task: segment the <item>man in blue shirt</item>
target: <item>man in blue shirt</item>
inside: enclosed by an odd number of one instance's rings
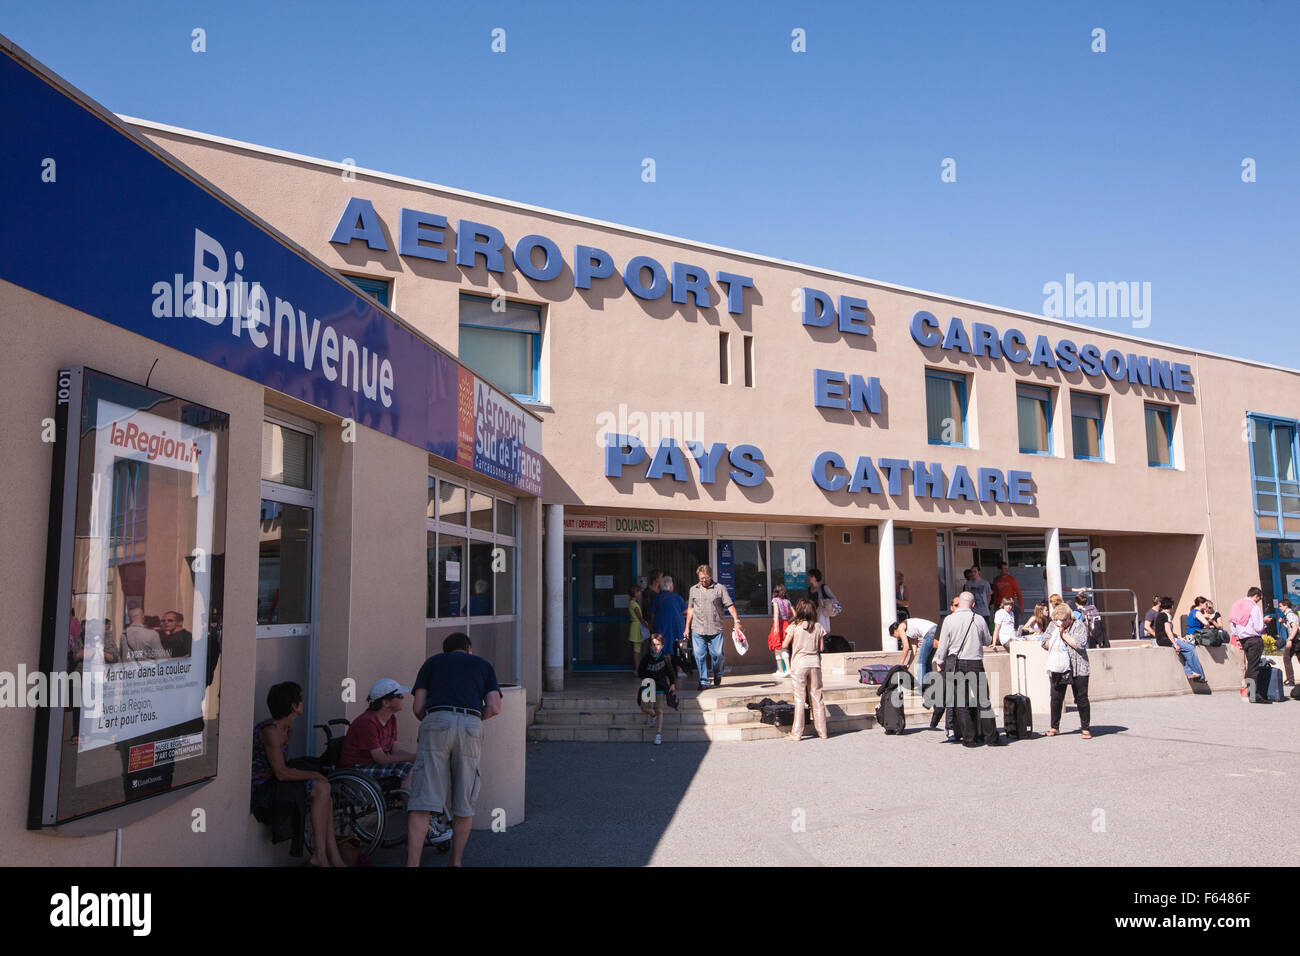
[[[473,654],[469,636],[457,631],[443,641],[443,653],[427,658],[413,686],[413,713],[421,720],[416,761],[411,773],[411,791],[408,803],[408,867],[419,867],[431,812],[449,812],[452,818],[451,866],[460,866],[470,832],[480,782],[478,770],[482,736],[482,721],[501,713],[501,691],[490,662]]]

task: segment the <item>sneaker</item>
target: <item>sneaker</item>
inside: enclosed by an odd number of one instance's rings
[[[948,733],[946,736],[946,743],[952,743],[957,741],[956,733]]]
[[[707,683],[702,681],[697,685],[697,690],[702,692],[708,689],[710,685]]]
[[[654,745],[662,745],[662,734],[656,733],[654,740]]]
[[[430,846],[446,842],[452,838],[452,830],[449,822],[443,813],[430,813],[429,825],[424,844]]]
[[[712,680],[712,686],[717,687],[721,685],[721,675],[715,675]]]

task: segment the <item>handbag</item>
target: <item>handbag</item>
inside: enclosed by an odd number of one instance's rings
[[[1068,680],[1070,669],[1070,659],[1058,624],[1055,636],[1052,641],[1047,658],[1046,668],[1049,673],[1061,675]]]
[[[819,603],[820,613],[829,618],[837,617],[843,610],[842,606],[838,600],[832,597],[822,599]]]
[[[748,649],[748,642],[746,636],[737,624],[733,629],[732,634],[733,640],[738,654],[743,655],[747,653]]]

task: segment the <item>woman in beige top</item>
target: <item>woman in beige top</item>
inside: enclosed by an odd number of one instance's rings
[[[827,718],[822,695],[821,650],[826,633],[817,620],[818,610],[811,600],[803,599],[796,604],[793,622],[787,629],[782,648],[789,656],[795,708],[793,725],[788,739],[799,741],[802,737],[805,718],[805,694],[810,698],[813,723],[819,738],[827,738]]]

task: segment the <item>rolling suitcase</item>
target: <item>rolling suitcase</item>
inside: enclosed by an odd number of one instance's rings
[[[883,694],[880,701],[875,710],[876,721],[883,728],[886,735],[892,735],[901,734],[905,728],[905,716],[902,708],[897,705],[892,694]]]
[[[886,679],[893,669],[890,665],[877,665],[865,665],[859,669],[860,675],[860,683],[873,686],[882,687]]]
[[[1280,702],[1286,700],[1283,682],[1283,676],[1281,670],[1261,661],[1259,673],[1259,678],[1264,694],[1269,701]]]
[[[1032,709],[1030,699],[1022,693],[1015,693],[1004,696],[1004,726],[1007,734],[1019,740],[1032,737]],[[1020,685],[1022,689],[1026,686],[1025,665],[1025,657],[1019,658],[1021,681]]]

